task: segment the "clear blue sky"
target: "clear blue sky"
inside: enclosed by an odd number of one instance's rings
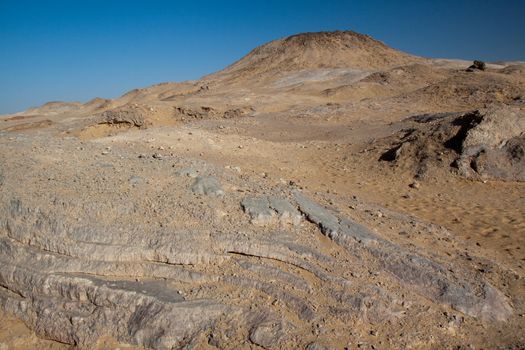
[[[165,81],[180,81],[194,79],[223,68],[262,43],[284,36],[306,31],[341,30],[349,29],[368,34],[396,48],[421,56],[492,60],[525,60],[525,0],[468,0],[329,1],[275,1],[271,0],[219,1],[182,1],[86,0],[50,1],[0,0],[0,113],[12,113],[53,100],[76,101],[84,102],[96,96],[114,98],[131,89]]]

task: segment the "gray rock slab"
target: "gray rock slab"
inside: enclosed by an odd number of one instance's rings
[[[307,217],[311,221],[319,226],[321,232],[357,256],[366,252],[372,255],[380,267],[396,277],[405,286],[434,301],[451,307],[474,317],[479,317],[488,322],[496,320],[501,321],[509,318],[513,311],[506,297],[478,276],[474,275],[467,270],[463,270],[412,252],[406,248],[380,238],[369,229],[349,218],[340,218],[338,214],[314,202],[296,190],[294,195],[300,209]],[[485,291],[480,295],[479,290]]]
[[[204,177],[198,176],[195,180],[191,188],[194,193],[200,195],[205,195],[215,197],[219,197],[225,194],[223,189],[221,185],[217,179],[213,177]]]
[[[340,233],[341,227],[339,223],[339,219],[329,211],[325,208],[306,197],[298,191],[294,191],[294,197],[300,209],[305,215],[309,220],[318,225],[322,232],[324,234],[332,238]]]
[[[269,207],[276,211],[280,221],[284,223],[289,223],[295,225],[299,225],[302,217],[301,213],[288,201],[282,198],[273,196],[269,198]]]
[[[268,196],[263,196],[259,197],[246,197],[240,202],[243,209],[250,217],[251,222],[254,224],[263,226],[272,224],[278,222],[282,224],[286,224],[299,225],[302,217],[301,213],[288,201],[285,199],[274,196],[266,197]]]
[[[261,197],[257,198],[253,197],[247,197],[242,200],[241,205],[243,209],[250,217],[251,223],[258,225],[268,225],[276,221],[276,215],[275,211],[270,208],[268,200],[266,197]]]

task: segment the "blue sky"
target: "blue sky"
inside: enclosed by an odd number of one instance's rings
[[[361,1],[289,1],[257,0],[235,1],[180,1],[88,0],[51,1],[0,0],[0,113],[11,113],[54,100],[84,102],[96,96],[114,98],[131,89],[166,81],[181,81],[197,78],[225,67],[259,45],[271,40],[299,32],[350,29],[371,35],[393,47],[421,56],[492,60],[525,60],[525,0],[432,1],[428,0],[396,1],[365,0]]]

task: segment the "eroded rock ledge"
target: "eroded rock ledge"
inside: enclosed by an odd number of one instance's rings
[[[205,339],[210,345],[227,349],[233,344],[268,348],[303,347],[330,341],[331,334],[347,330],[349,325],[367,322],[380,327],[389,323],[416,324],[440,319],[452,312],[473,321],[494,324],[514,317],[512,302],[478,272],[466,266],[456,266],[437,254],[393,240],[379,231],[308,194],[284,186],[273,188],[264,187],[241,178],[237,173],[176,157],[151,160],[139,157],[128,150],[115,148],[100,161],[100,144],[84,144],[84,153],[78,153],[75,139],[61,140],[61,148],[44,138],[29,140],[20,139],[2,142],[8,151],[1,154],[3,179],[0,194],[0,307],[21,319],[40,336],[88,349],[102,336],[111,336],[121,342],[159,349],[180,348]],[[48,147],[46,157],[31,153],[34,144]],[[388,220],[401,226],[407,217],[391,213]],[[200,177],[194,178],[177,169],[194,169]],[[8,158],[9,150],[18,152],[23,158]],[[321,331],[323,324],[332,324],[331,333]],[[434,230],[433,226],[421,222],[422,229]],[[134,176],[150,180],[128,182]],[[137,175],[131,172],[142,167],[146,170]],[[71,159],[63,163],[64,152]],[[410,340],[405,339],[396,344],[408,344]],[[127,166],[118,164],[124,157]],[[238,188],[251,189],[250,194]]]

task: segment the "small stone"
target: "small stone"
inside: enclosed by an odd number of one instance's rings
[[[260,346],[267,349],[274,348],[276,344],[280,338],[281,334],[281,324],[263,324],[251,330],[250,335],[249,333],[249,338],[251,342]]]
[[[193,178],[196,178],[198,175],[198,171],[192,168],[184,168],[177,171],[176,172],[177,175],[180,176],[185,176]]]
[[[132,184],[134,185],[142,183],[144,180],[144,179],[138,176],[134,175],[132,175],[129,179],[128,181]]]
[[[415,181],[413,182],[408,186],[415,189],[419,189],[421,185],[420,184],[419,182]]]
[[[191,189],[195,194],[212,196],[217,197],[224,195],[224,191],[221,186],[217,179],[213,177],[197,177]]]
[[[329,349],[325,346],[317,342],[311,342],[306,346],[305,350],[327,350]]]

